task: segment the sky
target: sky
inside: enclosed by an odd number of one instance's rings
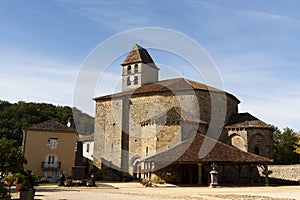
[[[0,99],[12,102],[24,101],[29,102],[45,102],[57,105],[64,105],[73,106],[74,89],[77,78],[83,63],[93,50],[104,41],[116,34],[137,28],[152,27],[166,28],[180,32],[192,38],[204,48],[214,62],[222,79],[225,91],[235,95],[241,102],[239,106],[239,112],[249,112],[267,123],[272,124],[280,128],[288,127],[300,131],[299,115],[300,107],[300,15],[299,10],[300,4],[299,0],[255,0],[251,1],[241,0],[186,0],[182,1],[162,0],[145,1],[83,0],[30,0],[26,1],[16,0],[0,0]],[[184,67],[185,62],[159,51],[149,51],[154,60],[162,65],[160,73],[164,75],[165,66],[173,68],[176,75],[197,81],[192,71]],[[90,104],[94,105],[92,98],[114,92],[113,83],[120,82],[122,57],[113,61],[106,84],[99,83],[93,95],[88,97]],[[93,107],[81,108],[84,112],[94,115]],[[141,40],[137,39],[137,43],[143,44]],[[162,75],[161,79],[169,77]],[[129,52],[132,46],[128,46]]]

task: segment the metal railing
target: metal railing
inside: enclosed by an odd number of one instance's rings
[[[42,162],[42,167],[41,165],[42,169],[60,169],[61,167],[61,162],[52,162],[54,163],[46,162]]]

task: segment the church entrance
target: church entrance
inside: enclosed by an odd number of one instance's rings
[[[198,165],[196,164],[184,164],[182,165],[181,166],[182,175],[181,179],[183,184],[197,184],[198,182]]]
[[[140,162],[137,162],[135,166],[133,166],[133,173],[134,179],[139,180],[141,179],[141,166]]]
[[[134,156],[131,160],[130,162],[133,170],[133,174],[132,174],[135,180],[140,180],[141,178],[141,162],[142,158],[139,156]]]

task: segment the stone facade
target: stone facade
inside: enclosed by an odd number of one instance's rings
[[[204,134],[209,134],[222,142],[231,144],[244,151],[255,152],[259,148],[259,154],[272,158],[273,154],[272,143],[272,133],[270,128],[250,127],[234,127],[236,123],[231,123],[229,127],[225,126],[230,122],[231,117],[238,115],[238,104],[241,102],[234,96],[221,90],[199,83],[185,79],[173,79],[162,81],[158,81],[158,76],[154,75],[149,78],[149,73],[143,74],[143,66],[145,71],[150,70],[158,72],[158,68],[151,68],[154,64],[152,59],[138,54],[137,48],[142,48],[135,45],[129,55],[123,63],[123,92],[96,98],[95,135],[94,165],[103,170],[111,168],[128,173],[138,177],[141,169],[140,162],[146,158],[155,154],[173,147],[194,136],[198,133]],[[131,74],[136,74],[142,80],[153,83],[126,84]],[[108,177],[117,177],[117,176],[104,172]],[[215,135],[218,131],[222,131],[220,135]],[[137,66],[136,72],[132,66]],[[130,74],[128,71],[128,66],[130,66]],[[124,173],[120,173],[120,176],[124,176]],[[182,180],[177,177],[177,180]]]
[[[254,128],[250,127],[250,128],[245,127],[243,128],[229,128],[228,131],[228,136],[227,143],[237,147],[238,148],[244,151],[249,152],[269,158],[273,159],[273,130],[270,128]]]
[[[300,184],[300,164],[295,164],[297,165],[269,165],[268,170],[272,171],[272,173],[268,176],[272,179],[282,180],[282,183],[284,183],[284,181],[293,181],[299,184]],[[258,168],[261,175],[263,170],[260,168]],[[279,180],[277,183],[281,183]]]

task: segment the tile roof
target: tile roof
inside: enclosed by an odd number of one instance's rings
[[[72,132],[76,132],[76,130],[65,125],[54,120],[49,120],[32,126],[30,127],[24,128],[24,130],[33,130],[56,131]]]
[[[174,78],[176,79],[171,79],[160,81],[153,83],[146,84],[134,90],[124,91],[119,93],[107,95],[99,97],[94,98],[94,100],[100,100],[107,99],[116,98],[128,95],[134,96],[134,95],[150,93],[155,92],[179,91],[190,90],[202,90],[216,92],[223,93],[224,91],[204,84],[190,80],[183,78]],[[239,102],[240,102],[236,97],[228,93],[226,93],[234,98]]]
[[[239,114],[234,114],[234,115],[230,117],[226,126],[224,127],[229,128],[267,128],[272,129],[272,127],[264,122],[260,120],[252,115],[248,113],[237,113]]]
[[[127,56],[126,58],[121,65],[124,66],[124,65],[136,63],[141,62],[147,64],[151,63],[153,64],[155,63],[154,62],[149,54],[146,49],[145,49],[137,44],[134,44],[131,50]],[[156,65],[153,65],[153,66],[154,67]]]
[[[161,152],[153,156],[146,158],[145,161],[160,162],[164,162],[173,161],[182,163],[187,162],[196,162],[209,163],[213,162],[218,163],[231,163],[236,164],[240,163],[245,164],[271,163],[274,161],[273,160],[257,155],[247,152],[242,151],[237,148],[213,139],[201,134],[197,134],[197,136],[184,141],[176,146],[170,149]],[[210,152],[205,156],[205,151]],[[204,139],[207,142],[203,143]],[[200,148],[203,146],[203,149]]]

